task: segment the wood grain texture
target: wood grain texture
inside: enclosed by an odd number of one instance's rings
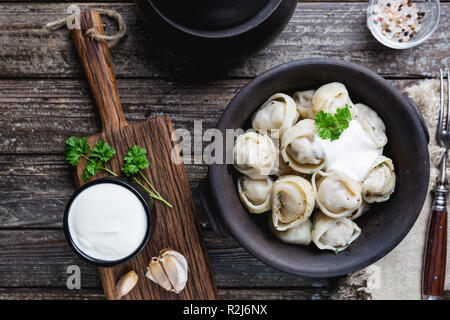
[[[273,289],[255,288],[253,289],[222,289],[219,293],[221,299],[230,300],[244,300],[251,296],[255,300],[318,300],[329,299],[330,295],[329,291],[325,289],[319,290],[312,288],[282,289]],[[105,297],[101,290],[95,289],[69,290],[62,288],[0,288],[0,300],[11,300],[15,299],[24,300],[78,300],[82,299],[97,300],[103,300]]]
[[[93,3],[80,5],[81,9],[97,7],[116,10],[123,15],[128,27],[128,34],[114,49],[111,53],[117,77],[198,78],[203,73],[216,78],[239,77],[253,77],[270,68],[285,62],[300,58],[325,57],[347,60],[363,65],[383,75],[407,77],[421,77],[435,75],[441,60],[447,57],[450,49],[447,32],[450,26],[450,2],[442,3],[441,21],[438,29],[428,41],[418,47],[408,50],[395,50],[387,49],[376,41],[367,29],[365,22],[367,2],[353,3],[301,2],[283,33],[267,48],[228,70],[217,72],[213,74],[201,66],[194,66],[173,53],[165,51],[154,37],[146,34],[137,17],[134,3],[113,4]],[[50,3],[44,6],[34,3],[2,3],[0,7],[0,38],[4,44],[0,47],[0,77],[16,78],[31,77],[82,77],[82,71],[77,61],[74,46],[69,39],[67,29],[50,32],[43,29],[43,24],[65,16],[66,3]],[[116,29],[115,22],[105,20],[107,33],[112,34]]]
[[[87,289],[95,288],[102,289],[98,271],[96,267],[83,261],[71,250],[66,241],[62,230],[58,229],[54,230],[45,229],[39,230],[19,230],[0,230],[0,276],[0,288],[13,287],[66,287],[66,281],[68,277],[67,268],[72,265],[78,265],[81,270],[81,289]],[[315,288],[320,291],[333,286],[337,279],[314,279],[295,276],[275,269],[266,265],[252,256],[232,238],[218,239],[212,231],[204,230],[202,234],[207,248],[217,284],[219,288],[284,288]]]
[[[0,117],[0,154],[62,154],[64,147],[64,141],[72,135],[79,136],[88,136],[97,133],[101,124],[90,97],[88,86],[85,80],[71,79],[50,79],[30,80],[24,79],[10,80],[0,79],[0,114],[5,116]],[[251,80],[245,79],[229,79],[191,82],[168,80],[136,79],[117,79],[118,87],[125,115],[130,124],[164,113],[171,117],[175,129],[185,129],[193,134],[195,121],[202,121],[203,131],[215,126],[221,114],[235,94]],[[390,80],[399,90],[417,81],[414,80]]]
[[[0,229],[0,293],[0,299],[104,299],[97,269],[79,259],[69,248],[60,229],[64,206],[74,189],[69,167],[65,162],[62,153],[65,139],[71,135],[84,136],[96,134],[101,122],[93,107],[86,82],[68,31],[47,32],[41,27],[46,23],[64,16],[68,3],[48,1],[44,5],[30,1],[11,1],[0,4],[0,149]],[[134,4],[130,1],[106,1],[102,3],[82,3],[81,8],[113,8],[123,15],[129,28],[128,35],[111,53],[118,76],[118,84],[126,117],[132,123],[160,114],[167,114],[172,118],[175,128],[183,128],[192,132],[194,120],[203,120],[203,129],[213,127],[232,96],[251,78],[268,68],[293,59],[308,57],[329,57],[354,61],[388,77],[428,77],[433,75],[438,64],[449,52],[448,38],[450,7],[449,1],[443,1],[440,27],[430,41],[417,48],[400,52],[385,48],[376,43],[364,26],[365,7],[368,2],[334,4],[329,2],[302,1],[286,29],[272,45],[244,62],[228,70],[210,75],[202,75],[201,68],[193,67],[173,54],[160,48],[156,39],[147,36],[137,20]],[[327,298],[335,283],[332,279],[304,279],[268,267],[253,257],[232,238],[218,239],[204,221],[195,191],[193,195],[203,226],[202,234],[205,239],[221,298],[273,299]],[[82,291],[70,291],[65,288],[66,269],[69,264],[79,264],[82,269]],[[195,189],[197,184],[207,174],[205,165],[185,165],[191,191]],[[107,33],[116,32],[115,23],[105,19]],[[396,86],[401,87],[410,82],[393,80]],[[450,299],[448,291],[445,298]]]
[[[447,246],[448,229],[447,228],[447,211],[438,211],[434,210],[431,215],[428,232],[426,249],[423,280],[423,294],[427,296],[441,297],[444,293],[444,289],[446,272]]]
[[[88,81],[95,102],[102,121],[103,131],[120,129],[128,125],[126,121],[123,113],[109,50],[106,41],[98,41],[88,38],[84,33],[91,28],[100,34],[104,34],[103,24],[100,15],[96,10],[80,14],[80,24],[81,28],[73,28],[70,32],[83,67],[84,73]]]
[[[86,38],[84,31],[93,28],[103,34],[102,21],[97,11],[91,10],[80,14],[80,30],[75,29],[71,32],[93,96],[102,120],[103,130],[100,134],[88,137],[88,141],[92,147],[100,140],[104,140],[112,146],[117,152],[108,164],[110,169],[120,175],[124,157],[130,146],[137,145],[148,150],[147,158],[152,165],[144,170],[146,176],[174,207],[170,208],[158,201],[153,207],[156,217],[151,238],[147,245],[139,255],[131,261],[115,267],[99,268],[99,272],[105,294],[108,300],[118,299],[115,286],[121,276],[131,270],[135,270],[139,277],[136,287],[122,299],[135,300],[202,299],[217,299],[218,295],[213,274],[205,247],[200,236],[199,222],[197,217],[184,168],[175,142],[170,141],[173,130],[169,116],[162,116],[134,124],[130,127],[126,122],[122,110],[108,48],[104,40],[96,41]],[[156,256],[164,248],[171,248],[186,256],[189,268],[188,281],[184,290],[178,294],[167,291],[151,282],[145,275],[151,257]],[[84,162],[76,167],[75,182],[78,187],[84,184],[82,176]],[[100,178],[96,176],[90,179]]]
[[[217,299],[217,291],[214,278],[206,250],[200,235],[199,224],[183,164],[175,164],[172,160],[175,144],[171,141],[172,125],[168,116],[161,116],[156,118],[134,124],[118,130],[107,131],[88,138],[90,145],[94,144],[101,139],[108,142],[117,152],[108,164],[111,170],[119,174],[123,164],[123,158],[131,145],[137,145],[145,148],[149,151],[147,157],[151,166],[145,169],[144,173],[169,203],[173,204],[172,209],[157,200],[153,208],[156,213],[156,221],[151,239],[143,252],[130,262],[113,268],[98,268],[107,299],[116,299],[115,284],[120,276],[132,269],[138,273],[139,281],[135,289],[122,299],[143,299],[147,300],[170,299]],[[181,253],[186,257],[189,267],[189,273],[188,282],[185,289],[179,294],[168,292],[153,283],[145,277],[146,268],[152,256],[157,256],[160,250],[165,248],[171,248]],[[76,182],[79,187],[83,184],[81,177],[82,173],[81,166],[77,167]],[[176,160],[180,161],[178,154],[174,152]]]

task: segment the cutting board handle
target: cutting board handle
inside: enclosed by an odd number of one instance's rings
[[[103,25],[99,13],[93,10],[80,13],[80,29],[75,28],[71,29],[71,34],[79,56],[94,99],[98,108],[102,123],[103,131],[116,130],[124,127],[128,125],[124,116],[121,104],[115,77],[108,46],[105,40],[90,39],[85,35],[86,29],[95,28],[99,33],[104,34]]]

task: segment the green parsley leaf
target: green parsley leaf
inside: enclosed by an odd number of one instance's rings
[[[85,167],[85,169],[83,172],[82,177],[84,181],[88,180],[91,177],[97,174],[98,172],[102,167],[102,162],[96,159],[92,158],[90,158]]]
[[[88,145],[88,141],[87,137],[86,137],[79,139],[73,136],[66,140],[65,152],[66,150],[66,159],[70,165],[75,166],[79,163],[81,157],[86,157],[90,150],[90,146]]]
[[[129,176],[138,173],[140,169],[144,169],[148,167],[149,163],[146,156],[147,152],[146,148],[141,148],[135,145],[131,147],[130,146],[129,150],[124,158],[124,165],[122,169],[126,176]]]
[[[90,155],[90,158],[95,158],[103,162],[106,162],[110,160],[115,153],[116,155],[116,150],[103,140],[100,140],[94,147],[94,148]]]
[[[315,119],[315,125],[318,131],[319,138],[325,139],[329,139],[332,141],[339,139],[340,136],[344,130],[348,128],[351,118],[351,114],[347,103],[344,108],[337,108],[337,109],[334,115],[323,111],[317,112]]]

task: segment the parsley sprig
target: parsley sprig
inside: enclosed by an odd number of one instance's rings
[[[66,150],[66,159],[69,163],[69,164],[73,166],[77,166],[81,158],[85,158],[86,160],[90,160],[87,156],[90,150],[90,146],[88,145],[88,141],[87,137],[79,139],[73,136],[66,140],[65,152]]]
[[[332,141],[339,139],[340,136],[344,130],[348,128],[351,118],[351,114],[347,103],[344,108],[338,108],[334,115],[323,111],[317,112],[315,119],[315,125],[318,131],[319,138],[325,139],[329,139]]]
[[[91,151],[87,137],[79,139],[73,136],[66,140],[66,144],[65,148],[66,154],[66,159],[70,165],[77,166],[82,159],[87,160],[82,176],[83,180],[87,180],[98,173],[101,169],[113,176],[118,175],[107,167],[107,162],[116,154],[116,150],[103,140],[100,140]],[[157,191],[144,174],[143,170],[149,166],[147,156],[147,150],[134,145],[130,147],[124,158],[124,165],[122,170],[127,177],[133,176],[133,180],[140,185],[143,189],[147,191],[151,197],[161,201],[171,208],[173,207],[170,203],[165,200]],[[134,175],[138,175],[150,186],[151,190],[142,183]]]
[[[66,140],[66,144],[65,148],[66,154],[66,160],[73,166],[77,166],[81,159],[83,158],[87,161],[82,176],[83,180],[87,180],[98,173],[99,170],[103,170],[114,176],[118,175],[112,171],[107,167],[107,163],[117,151],[101,139],[94,147],[92,151],[88,143],[87,136],[80,139],[73,136]]]
[[[168,202],[158,193],[154,187],[146,177],[142,170],[148,167],[149,163],[147,157],[146,158],[147,151],[145,148],[141,148],[136,145],[130,147],[127,153],[124,158],[124,165],[122,170],[127,177],[133,176],[133,175],[138,174],[144,179],[146,183],[150,186],[151,190],[146,187],[134,176],[133,180],[137,183],[148,192],[151,197],[160,201],[161,201],[172,209],[172,205]]]

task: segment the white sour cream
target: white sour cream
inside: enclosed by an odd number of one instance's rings
[[[128,256],[136,250],[141,244],[144,239],[147,229],[147,219],[146,212],[143,205],[135,194],[123,186],[111,183],[100,183],[92,186],[84,190],[74,199],[69,210],[68,217],[68,223],[69,231],[75,245],[83,252],[90,257],[102,260],[109,261],[119,260]]]
[[[326,171],[340,171],[356,181],[362,181],[372,167],[378,156],[382,154],[382,148],[377,149],[371,138],[356,120],[349,121],[349,126],[341,135],[339,139],[333,141],[317,138],[314,142],[320,144],[325,155],[325,167]]]

